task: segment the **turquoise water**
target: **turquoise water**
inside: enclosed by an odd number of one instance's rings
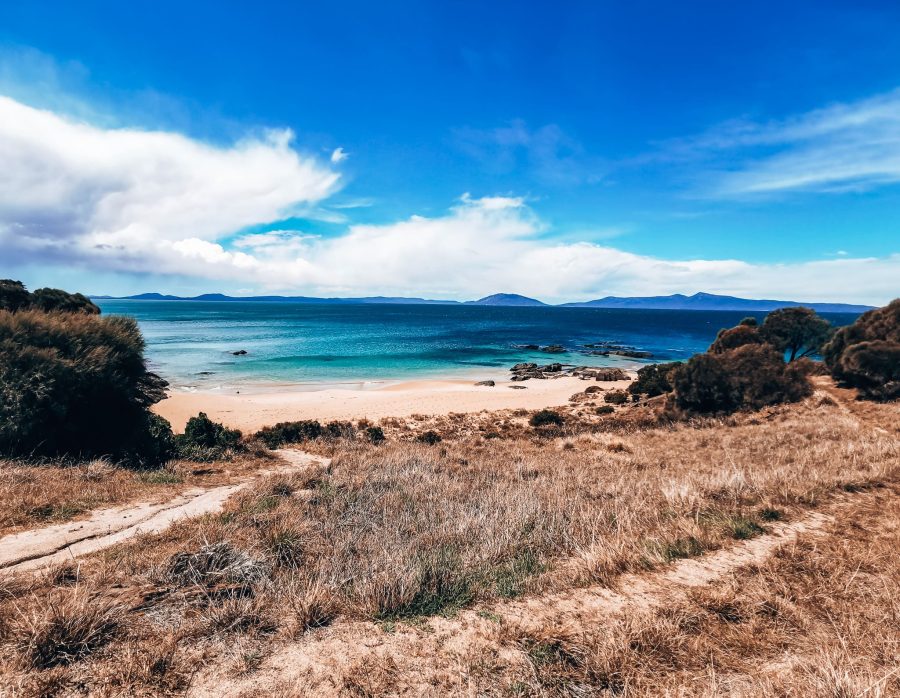
[[[202,389],[226,388],[248,383],[351,383],[433,377],[486,378],[504,375],[512,364],[522,361],[575,363],[581,365],[614,365],[628,367],[643,363],[632,359],[586,355],[588,343],[612,342],[654,353],[650,362],[681,360],[706,349],[720,328],[734,325],[748,313],[603,309],[412,305],[340,305],[243,302],[143,301],[99,300],[104,314],[130,314],[138,320],[147,342],[147,355],[154,370],[177,386]],[[552,355],[520,347],[526,344],[561,344],[568,352]],[[851,322],[855,316],[828,316],[836,325]],[[249,352],[244,357],[230,354],[239,349]]]

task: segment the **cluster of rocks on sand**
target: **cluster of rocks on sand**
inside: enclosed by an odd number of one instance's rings
[[[544,365],[539,365],[535,363],[520,363],[513,366],[510,370],[513,374],[511,380],[515,382],[525,381],[531,379],[552,379],[567,376],[577,377],[583,380],[592,380],[608,382],[626,380],[630,377],[621,368],[576,366],[567,364],[555,363]]]

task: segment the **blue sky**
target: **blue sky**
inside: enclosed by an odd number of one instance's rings
[[[704,291],[817,300],[888,301],[900,286],[900,4],[887,2],[743,3],[702,2],[566,3],[563,9],[535,3],[300,3],[40,2],[0,4],[0,155],[15,166],[0,174],[0,274],[92,292],[284,292],[335,295],[398,294],[467,298],[495,291],[520,292],[550,300],[581,300],[598,296]]]

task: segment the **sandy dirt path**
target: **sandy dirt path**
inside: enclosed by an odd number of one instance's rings
[[[387,668],[400,688],[398,695],[436,695],[435,686],[455,685],[460,695],[468,694],[467,675],[472,662],[487,656],[515,653],[504,645],[502,633],[514,628],[518,633],[545,632],[549,627],[561,633],[594,627],[630,611],[648,611],[684,600],[692,588],[710,584],[745,566],[762,563],[781,546],[793,543],[801,536],[819,536],[850,507],[872,493],[857,493],[843,497],[793,522],[772,524],[764,535],[697,558],[682,560],[658,572],[641,575],[628,574],[618,579],[615,590],[598,586],[496,604],[485,608],[463,612],[452,618],[433,617],[418,629],[400,625],[388,632],[371,622],[341,622],[274,650],[251,675],[234,679],[226,666],[214,665],[201,669],[187,695],[194,697],[265,695],[282,690],[284,695],[344,695],[348,679]]]
[[[205,489],[195,488],[182,493],[167,502],[159,503],[138,502],[96,511],[87,519],[23,531],[0,538],[0,574],[37,570],[109,547],[138,534],[161,532],[180,519],[218,511],[232,495],[266,476],[303,470],[314,465],[327,463],[327,459],[300,451],[285,449],[274,452],[284,461],[280,466],[259,471],[234,483]]]

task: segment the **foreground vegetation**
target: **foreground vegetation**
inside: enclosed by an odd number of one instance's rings
[[[769,527],[848,493],[896,484],[900,475],[900,442],[893,405],[858,406],[821,378],[819,391],[800,403],[727,419],[563,437],[536,437],[497,440],[480,437],[437,443],[391,442],[376,446],[362,439],[332,443],[332,465],[293,476],[271,478],[230,501],[222,513],[183,522],[163,534],[144,537],[30,581],[7,582],[7,597],[0,605],[8,654],[3,671],[26,694],[84,686],[101,693],[167,693],[185,689],[200,661],[222,677],[249,674],[274,650],[328,624],[389,636],[399,623],[413,632],[428,617],[455,614],[469,607],[490,609],[497,601],[595,585],[615,586],[624,573],[640,573],[764,534]],[[509,682],[487,674],[478,679],[488,693],[559,693],[598,674],[581,658],[630,636],[633,626],[596,638],[558,638],[560,651],[541,648],[556,632],[548,625],[547,636],[511,636],[497,641],[538,662],[526,678],[507,666]],[[685,664],[653,664],[659,685],[680,680],[680,672],[708,666],[695,657]],[[640,665],[629,667],[628,685],[642,685]],[[667,639],[681,648],[683,629]],[[408,680],[394,674],[392,691]],[[620,659],[643,662],[641,652]]]

